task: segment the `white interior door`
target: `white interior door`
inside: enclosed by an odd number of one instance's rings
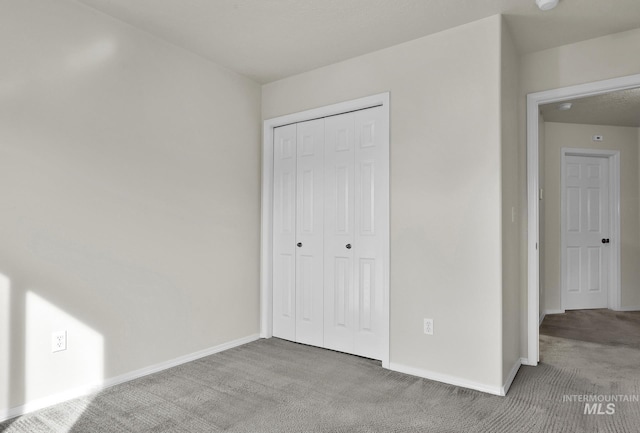
[[[296,171],[297,164],[296,135],[296,125],[292,124],[274,129],[274,150],[273,231],[273,332],[275,336],[294,341],[296,338],[296,307],[295,303],[296,261]]]
[[[327,118],[325,125],[325,279],[325,347],[381,360],[383,350],[384,278],[385,247],[384,228],[388,223],[388,212],[385,197],[388,193],[386,178],[388,165],[386,154],[381,107],[368,109]]]
[[[355,237],[354,222],[354,209],[355,201],[354,194],[355,142],[354,113],[348,113],[327,118],[325,124],[325,274],[324,282],[325,308],[324,336],[326,348],[350,353],[354,351],[355,310],[354,305],[354,252],[353,245]]]
[[[383,340],[385,333],[383,329],[385,301],[384,296],[385,272],[388,246],[385,234],[389,223],[388,198],[388,150],[385,137],[389,134],[384,128],[382,107],[375,107],[370,109],[354,112],[355,146],[355,180],[354,184],[355,196],[355,233],[353,245],[355,270],[354,274],[355,332],[353,353],[380,360],[383,352]]]
[[[297,124],[297,152],[296,233],[296,341],[310,345],[323,346],[324,295],[323,297],[324,226],[324,118]]]
[[[564,225],[564,262],[565,266],[563,286],[564,294],[564,309],[577,309],[608,308],[608,291],[610,267],[610,246],[608,242],[610,234],[609,185],[609,167],[607,158],[586,156],[566,156],[564,160],[565,190],[563,195]]]

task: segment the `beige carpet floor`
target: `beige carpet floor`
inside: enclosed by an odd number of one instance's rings
[[[547,315],[540,327],[540,334],[575,340],[597,343],[605,345],[624,346],[640,349],[640,311],[628,312],[621,312],[605,309],[594,309],[590,310],[574,310],[559,314]]]
[[[108,389],[100,393],[61,404],[0,424],[0,430],[10,433],[75,432],[297,432],[541,432],[640,432],[640,402],[620,402],[615,404],[615,413],[607,415],[584,414],[585,402],[565,402],[566,395],[610,396],[615,395],[640,396],[640,349],[621,345],[614,346],[543,335],[541,341],[542,363],[536,367],[522,367],[506,397],[498,397],[382,369],[379,362],[275,339],[261,340]]]

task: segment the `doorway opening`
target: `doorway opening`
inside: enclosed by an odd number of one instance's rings
[[[547,308],[549,304],[553,304],[549,298],[551,291],[547,291],[548,281],[541,280],[541,272],[546,276],[550,272],[541,261],[541,250],[546,252],[545,238],[541,236],[541,227],[544,235],[548,228],[541,212],[548,213],[550,185],[543,189],[544,177],[543,163],[549,156],[540,145],[541,140],[545,140],[544,118],[540,110],[550,106],[555,110],[587,99],[607,95],[640,87],[640,74],[535,93],[527,95],[527,192],[528,214],[527,259],[528,269],[528,321],[527,325],[528,343],[528,355],[527,364],[536,366],[540,358],[539,339],[539,327],[544,314],[563,311],[565,300],[563,291],[557,291],[556,310]],[[595,133],[589,136],[589,144],[577,149],[559,151],[551,156],[557,158],[559,170],[562,161],[568,155],[575,154],[580,155],[579,150],[588,156],[597,156],[608,161],[607,169],[615,170],[616,162],[615,152],[608,153],[597,147],[601,142],[601,134]],[[607,297],[607,307],[616,310],[636,308],[633,306],[624,306],[618,292],[622,286],[619,267],[614,264],[606,281],[611,284]],[[606,254],[619,262],[625,258],[620,255],[620,226],[610,236],[602,239],[611,239],[611,243],[605,245],[609,247]],[[559,259],[564,255],[559,247],[556,273],[561,276],[563,271],[567,271],[566,259]],[[567,218],[558,205],[557,210],[559,220],[566,226]],[[560,276],[555,288],[559,290],[566,285],[566,274],[563,280]],[[594,259],[599,258],[594,249],[592,255]],[[625,154],[616,157],[624,162]],[[558,187],[557,195],[558,202],[561,191]],[[612,195],[615,201],[615,184]],[[622,238],[626,234],[623,227]],[[573,120],[566,123],[578,123]],[[612,191],[610,184],[607,190]],[[613,225],[616,219],[614,214]]]

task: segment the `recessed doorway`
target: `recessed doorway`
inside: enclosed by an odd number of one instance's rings
[[[565,312],[564,293],[561,289],[567,281],[567,276],[561,279],[562,272],[567,271],[568,267],[561,248],[554,249],[558,260],[541,261],[541,250],[548,258],[550,244],[548,237],[551,222],[544,219],[544,215],[548,214],[552,190],[548,184],[544,188],[544,176],[543,161],[551,155],[556,160],[559,179],[562,156],[561,147],[545,151],[539,144],[546,139],[541,110],[547,105],[560,113],[559,106],[578,102],[587,98],[604,96],[617,92],[640,88],[640,75],[619,78],[530,94],[527,98],[527,172],[528,240],[527,244],[528,284],[528,352],[527,365],[537,365],[539,358],[539,326],[545,314]],[[624,292],[631,285],[621,277],[622,272],[616,262],[621,263],[639,253],[640,248],[628,249],[621,255],[621,245],[628,245],[627,239],[636,239],[632,230],[624,229],[624,209],[621,218],[622,233],[600,238],[610,240],[606,254],[600,256],[600,260],[608,256],[615,259],[611,268],[602,270],[608,272],[608,308],[616,310],[634,310],[640,306],[640,302],[635,303],[637,294]],[[599,149],[601,134],[594,132],[588,134],[583,146],[571,146],[585,148],[590,152]],[[558,178],[557,201],[557,241],[560,245],[561,235],[560,221],[566,225],[566,215],[562,216],[560,202],[561,190]],[[632,162],[636,164],[635,174],[637,178],[638,152],[635,144],[635,157],[622,152],[619,158],[621,165]],[[640,209],[637,195],[635,205],[627,203],[626,208],[638,215]],[[559,275],[552,286],[548,282],[550,274]],[[626,174],[634,171],[622,167],[620,177]],[[637,268],[637,259],[635,266],[622,265],[623,270]],[[616,156],[603,154],[610,162]],[[594,249],[592,256],[593,261],[599,258]],[[589,278],[587,266],[582,278]],[[574,252],[574,261],[581,258]],[[554,130],[557,134],[562,128],[558,126]],[[564,123],[573,124],[577,122],[568,121]],[[636,192],[639,182],[635,181]],[[563,129],[577,129],[572,126]],[[614,226],[617,219],[612,218]]]

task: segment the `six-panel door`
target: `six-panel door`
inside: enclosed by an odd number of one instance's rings
[[[389,217],[385,199],[389,195],[388,186],[388,167],[387,156],[383,147],[384,137],[388,132],[383,130],[383,111],[381,106],[355,112],[355,209],[354,270],[355,320],[354,353],[363,356],[378,359],[382,356],[383,345],[382,337],[384,333],[382,329],[384,311],[385,251],[388,247],[384,239],[382,227],[388,224]]]
[[[610,243],[605,242],[609,237],[609,183],[608,162],[606,158],[581,156],[565,156],[565,171],[564,212],[565,224],[564,235],[565,241],[564,262],[565,266],[564,297],[564,309],[608,308],[609,259]]]
[[[355,243],[354,215],[355,199],[354,194],[355,148],[355,136],[354,113],[349,113],[327,118],[325,124],[325,265],[324,292],[325,301],[324,322],[324,347],[354,354],[355,299],[354,288],[354,259]]]
[[[274,158],[273,225],[272,229],[273,239],[273,334],[288,340],[295,341],[296,303],[296,183],[297,152],[296,145],[297,139],[296,134],[297,130],[296,125],[288,125],[274,129]]]
[[[324,259],[323,255],[324,211],[324,118],[297,124],[296,234],[296,342],[319,346],[323,346],[323,320],[324,306],[323,297]]]

